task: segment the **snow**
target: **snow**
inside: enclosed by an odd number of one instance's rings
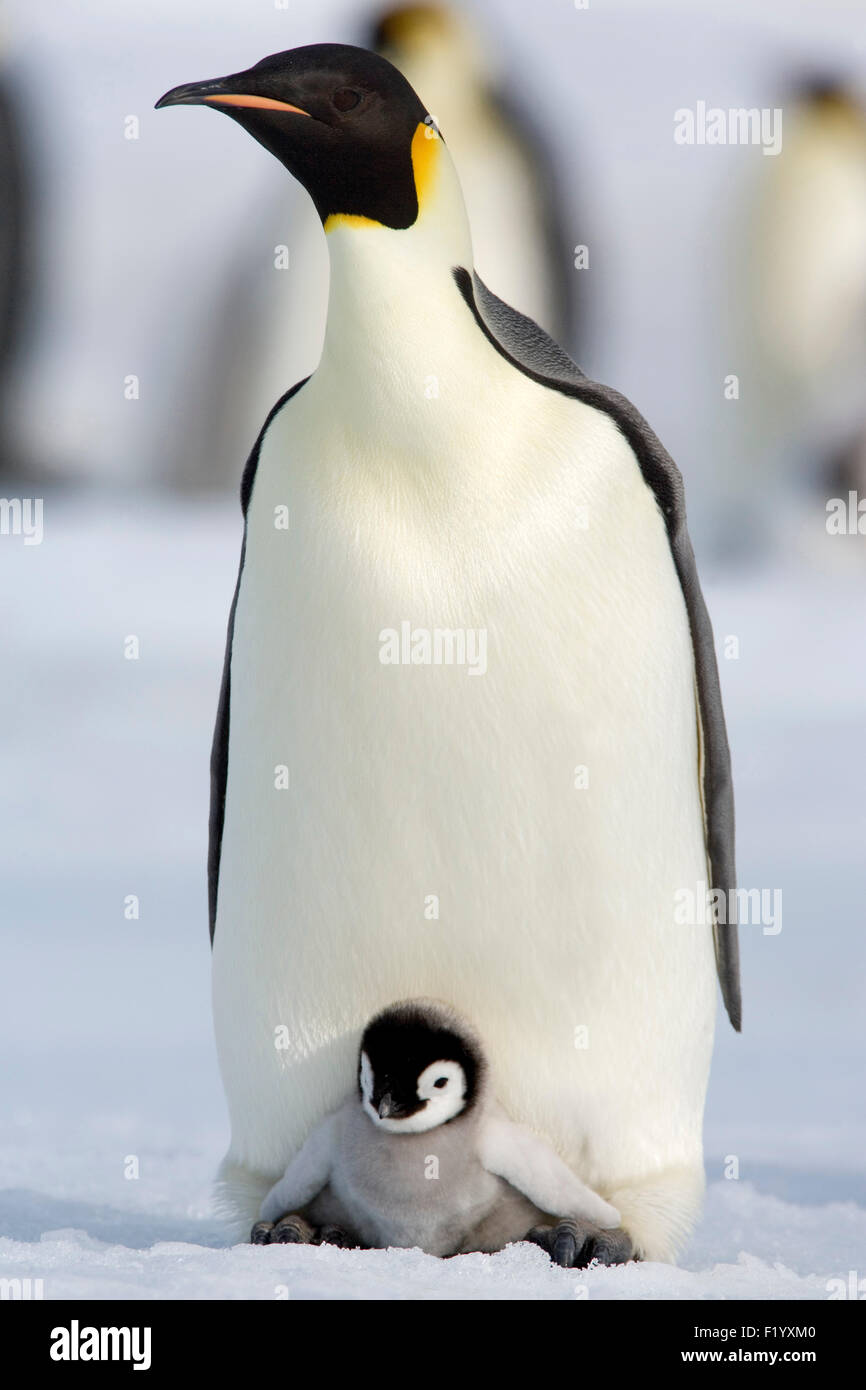
[[[0,1238],[0,1271],[3,1277],[42,1278],[45,1298],[94,1299],[537,1299],[826,1299],[828,1278],[847,1278],[849,1269],[862,1269],[866,1234],[866,1211],[852,1202],[802,1207],[757,1192],[750,1183],[712,1185],[702,1225],[681,1265],[636,1264],[610,1269],[560,1270],[536,1246],[514,1245],[493,1256],[469,1255],[442,1262],[417,1250],[350,1252],[332,1248],[225,1246],[218,1223],[201,1212],[203,1175],[216,1158],[216,1151],[180,1150],[153,1156],[157,1190],[172,1197],[173,1209],[155,1214],[137,1210],[141,1199],[121,1211],[101,1204],[9,1191],[2,1198],[2,1225],[21,1236]]]
[[[0,541],[4,677],[0,693],[0,873],[6,906],[0,1042],[6,1060],[0,1133],[0,1277],[42,1278],[46,1298],[827,1299],[827,1280],[866,1274],[866,1106],[862,1082],[864,810],[861,779],[866,681],[862,628],[862,564],[828,562],[858,538],[826,539],[822,500],[804,520],[811,542],[760,570],[713,576],[705,584],[720,652],[728,635],[739,638],[739,658],[721,661],[737,785],[741,883],[784,890],[783,929],[774,937],[753,926],[743,929],[744,1033],[737,1038],[720,1017],[706,1121],[708,1192],[705,1214],[678,1268],[651,1264],[577,1272],[554,1269],[532,1246],[441,1262],[414,1251],[229,1247],[209,1201],[212,1176],[228,1136],[211,1035],[204,875],[208,752],[240,532],[237,503],[60,493],[45,497],[45,542],[26,548],[16,536]],[[124,640],[139,637],[140,659],[124,659]],[[129,893],[141,901],[138,920],[123,915]]]
[[[37,1244],[0,1240],[3,1275],[43,1279],[45,1298],[220,1299],[481,1299],[485,1300],[664,1299],[827,1299],[825,1275],[799,1271],[795,1245],[804,1240],[826,1244],[828,1218],[834,1238],[848,1231],[851,1250],[866,1236],[866,1214],[838,1206],[804,1214],[771,1198],[762,1200],[746,1188],[734,1205],[742,1215],[751,1210],[758,1222],[781,1223],[790,1228],[788,1259],[766,1260],[739,1250],[733,1242],[724,1242],[724,1259],[705,1252],[698,1267],[688,1268],[651,1264],[573,1271],[560,1270],[536,1247],[520,1243],[492,1256],[469,1255],[442,1262],[417,1250],[346,1252],[330,1247],[253,1247],[215,1248],[206,1242],[212,1233],[205,1222],[198,1240],[160,1239],[147,1248],[97,1240],[74,1228],[45,1231]],[[710,1195],[707,1224],[721,1237],[730,1205],[719,1188]]]

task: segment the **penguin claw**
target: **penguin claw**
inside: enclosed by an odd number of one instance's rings
[[[301,1216],[295,1213],[289,1213],[275,1223],[270,1238],[270,1243],[310,1244],[315,1243],[315,1232],[313,1227]]]
[[[553,1263],[563,1268],[587,1268],[593,1261],[606,1266],[623,1263],[635,1258],[632,1240],[623,1229],[607,1230],[585,1222],[566,1217],[554,1226],[533,1228],[524,1239],[536,1244],[547,1252]]]
[[[274,1244],[333,1245],[343,1249],[359,1248],[360,1243],[350,1232],[334,1223],[315,1228],[302,1216],[296,1213],[287,1213],[276,1222],[258,1221],[253,1225],[250,1236],[250,1244]]]
[[[293,1212],[281,1217],[277,1222],[259,1221],[253,1225],[250,1236],[250,1243],[263,1245],[288,1243],[295,1244],[312,1244],[316,1234],[313,1227],[301,1216]]]
[[[552,1262],[563,1268],[581,1267],[580,1256],[586,1243],[584,1235],[578,1231],[577,1223],[569,1219],[564,1219],[555,1226],[545,1227],[541,1226],[533,1228],[526,1236],[526,1240],[538,1245],[547,1252]]]
[[[343,1228],[337,1225],[327,1225],[319,1228],[313,1243],[321,1245],[328,1244],[343,1249],[357,1248],[358,1242]]]
[[[552,1261],[563,1268],[572,1268],[577,1266],[579,1254],[584,1242],[579,1242],[577,1231],[572,1222],[561,1222],[554,1230],[550,1252]]]

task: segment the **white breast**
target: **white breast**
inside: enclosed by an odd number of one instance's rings
[[[500,1098],[514,1119],[541,1130],[589,1183],[607,1191],[637,1170],[696,1161],[712,1031],[714,987],[710,931],[673,925],[674,892],[706,877],[698,783],[693,662],[684,607],[660,515],[628,447],[608,417],[519,376],[478,336],[466,361],[444,335],[438,349],[407,355],[400,380],[337,382],[323,367],[278,416],[264,443],[248,518],[248,543],[234,637],[228,785],[214,958],[215,1015],[220,1061],[230,1105],[235,1161],[276,1176],[314,1123],[342,1099],[361,1028],[375,1011],[397,998],[421,995],[445,998],[475,1022],[487,1044]],[[487,633],[487,670],[482,676],[457,665],[382,665],[380,634],[405,622],[418,629]],[[289,790],[275,790],[275,767],[288,768]],[[288,506],[289,531],[274,527],[275,509]],[[578,767],[586,767],[589,786],[575,786]],[[284,1024],[292,1045],[277,1047]]]

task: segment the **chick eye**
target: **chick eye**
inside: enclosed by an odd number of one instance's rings
[[[361,93],[354,89],[344,87],[336,90],[332,96],[332,103],[338,111],[345,112],[355,108],[361,100]]]
[[[447,1085],[447,1077],[439,1077],[434,1083],[434,1087],[440,1089]]]

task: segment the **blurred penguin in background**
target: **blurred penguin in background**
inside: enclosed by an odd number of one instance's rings
[[[747,312],[742,317],[749,338],[744,350],[750,362],[743,421],[748,433],[746,484],[756,493],[775,530],[797,526],[815,512],[814,495],[829,496],[835,488],[863,487],[866,456],[866,110],[840,82],[823,79],[804,82],[785,103],[782,149],[777,157],[761,161],[761,182],[748,228]]]
[[[7,70],[4,55],[0,46],[0,472],[4,477],[25,475],[28,470],[17,446],[11,421],[10,379],[22,351],[26,308],[29,295],[28,234],[31,222],[30,199],[32,185],[29,156],[19,117],[17,89]]]
[[[378,50],[406,76],[443,131],[460,177],[470,222],[477,272],[492,291],[535,321],[580,360],[582,344],[578,340],[576,294],[578,278],[573,269],[573,237],[567,228],[557,195],[556,176],[543,141],[505,84],[486,37],[468,17],[447,5],[423,4],[393,7],[381,15],[362,44]]]
[[[252,256],[248,240],[231,242],[221,274],[215,276],[206,322],[195,331],[196,351],[187,355],[194,368],[191,378],[177,380],[177,400],[163,424],[170,434],[156,454],[165,460],[166,483],[184,490],[234,488],[237,482],[237,460],[248,455],[264,417],[290,384],[311,374],[321,355],[328,301],[329,268],[318,219],[306,192],[292,184],[275,197],[263,190],[256,220],[258,235]],[[189,412],[202,423],[194,438],[182,425]]]

